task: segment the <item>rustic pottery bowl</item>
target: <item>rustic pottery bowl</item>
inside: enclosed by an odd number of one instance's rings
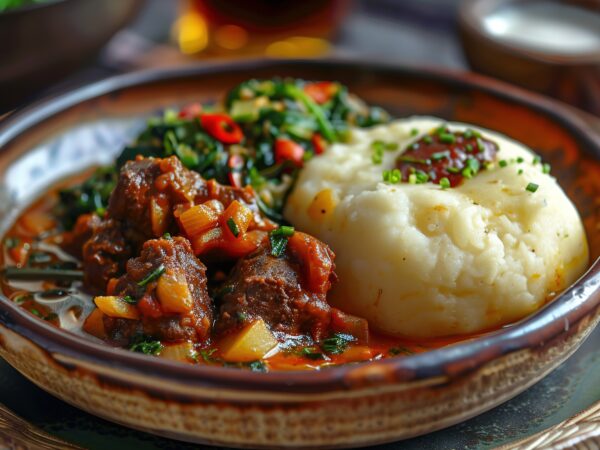
[[[503,9],[535,4],[536,0],[462,0],[460,4],[458,16],[460,34],[465,54],[470,65],[477,72],[496,77],[527,88],[552,96],[568,103],[576,105],[596,115],[600,115],[600,45],[594,50],[583,52],[568,52],[557,49],[553,51],[536,49],[504,40],[489,32],[484,25],[485,18]],[[551,7],[550,3],[565,4],[580,8],[586,13],[600,16],[600,0],[537,0],[540,7]]]
[[[493,81],[470,75],[458,75],[358,61],[263,61],[132,74],[108,80],[23,110],[9,119],[0,131],[1,229],[3,233],[19,211],[55,181],[86,166],[111,159],[143,124],[142,118],[167,106],[217,98],[229,87],[249,77],[294,76],[308,79],[338,79],[372,104],[378,104],[398,115],[431,114],[495,129],[527,144],[553,164],[553,172],[576,204],[584,220],[592,254],[590,268],[581,279],[537,313],[512,326],[460,344],[422,354],[310,372],[255,373],[236,369],[178,364],[109,347],[57,329],[30,314],[5,298],[0,298],[0,355],[29,379],[52,394],[88,412],[137,429],[187,441],[243,447],[349,447],[386,442],[423,434],[467,419],[509,399],[542,378],[574,352],[600,320],[600,140],[584,123],[551,101]]]

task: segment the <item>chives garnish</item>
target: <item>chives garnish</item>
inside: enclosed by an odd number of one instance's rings
[[[471,139],[473,136],[473,130],[469,129],[468,129],[463,133],[463,137],[466,139]]]
[[[499,166],[503,168],[507,166],[508,164],[506,160],[500,160],[499,162]]]
[[[442,189],[445,189],[450,188],[450,182],[448,178],[446,177],[444,177],[440,179],[439,184]]]
[[[473,172],[471,168],[467,167],[465,167],[462,171],[461,173],[464,177],[469,179],[473,177]]]
[[[422,139],[424,143],[429,144],[433,143],[433,140],[431,136],[426,136]]]
[[[450,152],[448,151],[444,151],[440,152],[437,152],[432,154],[431,157],[432,160],[437,161],[446,158],[450,159]]]
[[[536,192],[538,190],[539,186],[538,184],[532,183],[531,182],[526,186],[526,190],[532,193]]]
[[[541,157],[537,155],[535,156],[534,157],[532,163],[535,165],[541,162]]]
[[[412,136],[416,136],[419,132],[420,131],[416,128],[412,128],[410,132],[411,137]]]
[[[525,160],[521,157],[517,157],[516,162],[519,163],[523,163],[524,161]]]
[[[398,159],[399,161],[408,163],[421,164],[426,165],[430,164],[430,161],[428,160],[421,159],[415,158],[408,156],[400,156]]]
[[[429,175],[422,171],[417,171],[416,176],[416,180],[417,184],[419,184],[426,183],[429,179]]]
[[[478,137],[476,141],[478,150],[479,153],[483,153],[485,150],[485,148],[482,141]]]
[[[449,173],[456,174],[460,173],[461,169],[456,167],[449,167],[446,169]]]
[[[288,226],[280,226],[280,227],[270,232],[269,237],[271,245],[271,255],[276,257],[280,257],[284,252],[287,246],[288,238],[293,235],[295,231],[294,227]]]
[[[441,133],[440,135],[439,133],[439,138],[442,143],[453,144],[456,142],[456,138],[453,134],[449,133]]]
[[[234,236],[235,237],[237,238],[239,236],[240,232],[239,228],[235,221],[234,221],[232,217],[230,217],[226,222],[228,227]]]
[[[519,169],[517,173],[518,173],[518,175],[524,174],[523,173],[523,169]]]
[[[474,158],[468,158],[466,162],[466,167],[468,167],[474,176],[480,169],[480,164],[478,160]]]
[[[545,174],[549,174],[551,170],[551,168],[550,164],[546,163],[545,162],[542,166],[542,172]]]
[[[389,142],[385,144],[385,150],[392,151],[397,150],[398,148],[398,143],[394,142]]]
[[[159,266],[143,279],[137,283],[139,287],[143,287],[145,286],[151,282],[159,278],[165,271],[165,266],[163,264],[159,265]]]

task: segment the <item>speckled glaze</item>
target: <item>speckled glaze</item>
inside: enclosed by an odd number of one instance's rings
[[[461,421],[489,409],[529,387],[572,354],[600,320],[600,141],[584,124],[555,103],[496,82],[469,75],[458,75],[360,62],[262,61],[223,66],[197,67],[164,72],[148,72],[112,79],[33,107],[11,118],[0,132],[0,168],[2,204],[1,231],[6,229],[17,212],[53,181],[94,163],[109,160],[143,123],[140,119],[164,107],[216,98],[235,83],[249,77],[292,76],[319,79],[338,79],[370,103],[382,105],[396,115],[431,114],[495,129],[529,145],[553,165],[553,171],[581,212],[595,263],[577,283],[535,315],[485,337],[424,354],[329,369],[317,372],[254,373],[227,368],[183,365],[115,349],[60,331],[28,314],[4,298],[0,298],[0,354],[29,379],[57,397],[94,414],[131,427],[187,441],[245,447],[350,447],[391,441],[423,434]]]

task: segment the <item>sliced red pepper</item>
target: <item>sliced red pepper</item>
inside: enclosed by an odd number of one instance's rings
[[[231,186],[238,188],[241,188],[243,184],[242,181],[242,174],[241,172],[244,166],[244,158],[240,155],[229,155],[228,166],[230,169],[228,176],[229,181]]]
[[[299,144],[293,141],[288,139],[278,138],[275,142],[275,159],[278,164],[288,160],[298,167],[302,167],[303,163],[303,156],[305,151],[303,147]]]
[[[178,115],[179,118],[184,119],[192,119],[199,116],[202,112],[202,108],[201,104],[197,103],[194,103],[187,105],[181,109]]]
[[[226,144],[236,144],[241,142],[244,136],[242,131],[238,124],[230,117],[227,114],[218,113],[214,114],[202,114],[200,117],[201,123],[206,132],[219,141]]]
[[[316,154],[318,155],[323,154],[327,147],[327,141],[318,133],[314,133],[311,139],[311,142],[313,146],[315,153]]]
[[[338,84],[333,82],[325,81],[321,82],[308,83],[304,87],[304,92],[314,100],[318,104],[322,104],[327,103],[330,99],[334,97],[338,90]]]

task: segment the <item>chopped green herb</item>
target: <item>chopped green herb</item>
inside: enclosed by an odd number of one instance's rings
[[[505,160],[500,160],[499,162],[499,166],[502,168],[506,167],[508,164],[509,163]]]
[[[541,157],[537,155],[533,157],[532,163],[535,165],[541,162]]]
[[[304,347],[299,351],[299,355],[305,357],[309,359],[316,360],[324,359],[324,356],[322,352],[320,352],[318,348],[314,347]]]
[[[431,159],[435,161],[438,161],[445,158],[449,159],[450,157],[450,152],[448,151],[441,151],[443,152],[438,152],[434,153],[431,155]]]
[[[523,169],[519,169],[517,173],[518,175],[522,175],[523,173]]]
[[[524,162],[524,158],[520,157],[517,157],[516,160],[517,163],[522,163]]]
[[[456,141],[456,136],[450,133],[441,133],[439,136],[440,142],[448,144],[454,144]]]
[[[449,179],[446,177],[444,177],[440,179],[439,184],[442,189],[445,189],[450,188],[451,185]]]
[[[258,361],[254,361],[247,363],[247,366],[251,371],[256,372],[267,372],[267,368],[265,363],[262,361],[256,360]]]
[[[133,296],[128,295],[122,298],[126,303],[133,304],[137,304],[137,300],[132,297]]]
[[[422,171],[417,171],[415,175],[416,175],[416,182],[417,184],[421,184],[426,183],[429,179],[429,175]]]
[[[163,239],[170,240],[172,239],[172,237],[170,233],[167,232],[163,234]]]
[[[422,139],[425,144],[432,144],[433,142],[433,140],[431,136],[426,136]]]
[[[411,137],[412,136],[417,136],[415,135],[419,134],[419,130],[416,128],[412,128],[410,132]]]
[[[479,172],[480,168],[480,163],[477,159],[473,158],[468,158],[466,161],[466,167],[468,167],[471,171],[473,175],[477,174]]]
[[[463,137],[466,139],[470,139],[473,138],[474,135],[473,130],[469,129],[468,129],[463,133]]]
[[[31,307],[30,312],[33,314],[41,318],[43,317],[42,313],[37,309],[33,308],[32,309]]]
[[[472,169],[468,167],[465,167],[461,172],[461,173],[465,178],[470,179],[474,176]]]
[[[408,156],[403,156],[405,155],[398,157],[398,161],[407,163],[418,164],[426,165],[431,164],[429,160],[415,158]]]
[[[226,222],[229,229],[233,235],[233,236],[237,238],[239,236],[240,232],[238,225],[236,223],[232,217],[230,217]]]
[[[467,144],[465,147],[466,151],[468,152],[472,152],[473,150],[473,145],[471,144]]]
[[[390,151],[394,151],[398,149],[398,143],[394,142],[389,142],[385,144],[385,150]]]
[[[480,138],[477,138],[476,142],[478,151],[479,153],[483,153],[485,151],[485,147],[483,143]]]
[[[151,282],[157,280],[165,271],[165,265],[161,264],[143,279],[137,283],[138,286],[143,287],[150,283]]]
[[[343,353],[351,342],[355,340],[354,336],[339,333],[335,333],[334,335],[322,341],[321,347],[325,353],[332,354],[339,354]]]
[[[213,357],[213,355],[217,350],[213,348],[214,349],[200,349],[198,353],[199,353],[201,357],[206,363],[210,363],[218,361],[217,359]]]
[[[238,311],[236,314],[236,318],[238,321],[239,322],[244,322],[246,321],[248,317],[245,313]]]
[[[532,193],[536,192],[538,190],[539,186],[538,184],[532,183],[531,182],[526,186],[526,190]]]
[[[450,173],[455,174],[456,174],[460,173],[461,169],[456,167],[449,167],[445,169]]]
[[[549,174],[551,170],[551,168],[550,164],[546,163],[545,162],[542,166],[542,172],[545,174]]]
[[[158,355],[162,351],[163,347],[162,343],[157,340],[141,340],[131,345],[129,349],[132,351],[142,353],[148,355]]]
[[[280,257],[284,253],[287,246],[287,242],[289,237],[293,235],[295,231],[294,227],[288,226],[280,226],[280,227],[270,232],[269,236],[271,247],[271,255],[276,257]]]

